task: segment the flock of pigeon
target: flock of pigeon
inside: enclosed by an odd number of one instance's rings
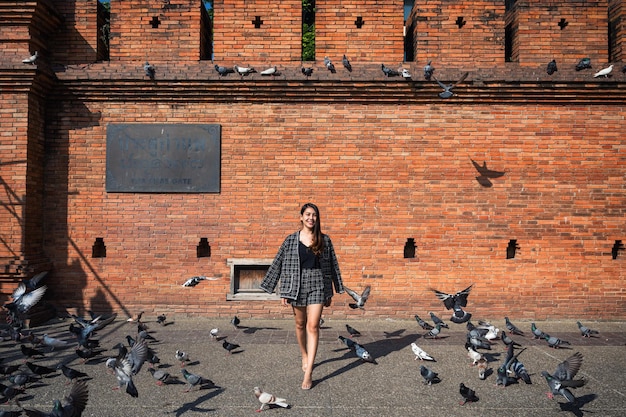
[[[47,287],[40,284],[46,272],[20,283],[13,293],[13,300],[3,306],[6,311],[9,327],[0,334],[3,341],[14,341],[24,359],[24,365],[6,365],[0,367],[0,372],[10,385],[0,384],[0,393],[7,403],[14,400],[21,410],[0,412],[2,416],[16,416],[25,414],[31,417],[80,417],[88,402],[89,392],[87,383],[88,375],[68,365],[75,360],[86,362],[94,360],[103,361],[108,372],[115,378],[116,388],[135,398],[140,395],[133,379],[145,365],[157,385],[169,384],[177,378],[163,368],[152,343],[155,339],[148,331],[148,327],[142,320],[143,311],[126,321],[138,326],[135,336],[128,335],[112,348],[117,354],[109,357],[104,356],[107,349],[101,347],[99,339],[95,338],[96,333],[115,320],[117,314],[97,315],[90,311],[88,319],[74,315],[68,331],[75,343],[45,334],[38,335],[24,325],[24,316],[42,297]],[[465,324],[468,332],[465,347],[472,366],[477,367],[479,379],[488,378],[488,362],[481,350],[492,350],[492,344],[499,340],[507,347],[506,359],[497,369],[496,384],[505,387],[520,380],[532,384],[530,375],[519,356],[525,351],[513,337],[525,335],[505,316],[506,331],[480,320],[476,326],[470,320],[473,315],[465,310],[472,285],[454,294],[449,294],[433,289],[435,294],[452,313],[450,321],[456,324]],[[66,398],[54,400],[51,412],[22,407],[17,399],[35,382],[58,375],[59,370],[72,385]],[[541,372],[550,389],[549,396],[559,395],[575,406],[577,399],[571,390],[585,385],[586,380],[575,378],[583,363],[583,354],[576,352],[557,366],[553,373]],[[185,367],[190,361],[188,353],[178,349],[172,356],[179,364],[186,390],[219,388],[213,381],[190,371]],[[346,323],[349,337],[339,336],[339,340],[362,361],[376,364],[376,359],[353,338],[360,336],[360,332]],[[76,355],[52,368],[34,362],[46,357],[45,348],[52,350],[73,347]],[[424,338],[438,339],[443,329],[450,326],[431,311],[432,324],[415,315],[418,325],[426,331]],[[262,391],[258,386],[253,391],[261,405],[257,412],[271,406],[289,407],[287,400]],[[531,329],[534,338],[545,340],[548,346],[556,349],[569,342],[543,332],[532,322]],[[345,288],[354,302],[348,305],[353,309],[364,309],[372,288],[368,285],[361,293]],[[475,391],[462,382],[458,386],[462,405],[480,400]],[[241,347],[225,339],[215,327],[209,334],[210,338],[220,341],[227,355]],[[439,374],[422,364],[420,372],[425,384],[431,385],[440,382]],[[435,361],[434,357],[412,342],[411,347],[416,360]],[[590,337],[599,333],[577,322],[582,337]],[[188,279],[182,286],[192,287],[209,278],[201,276]],[[161,326],[168,325],[166,315],[159,315],[155,321]],[[236,329],[240,328],[240,319],[235,316],[230,322]]]

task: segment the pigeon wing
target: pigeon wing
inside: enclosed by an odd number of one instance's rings
[[[361,302],[364,304],[368,298],[370,294],[371,288],[371,286],[367,286],[364,290],[361,295]]]
[[[580,352],[576,352],[558,365],[553,376],[559,380],[562,381],[570,380],[574,378],[582,365],[583,360],[583,356]]]
[[[69,394],[64,398],[66,405],[63,410],[69,409],[72,411],[67,415],[76,416],[81,416],[87,404],[89,391],[86,382],[82,380],[80,380],[73,384]]]
[[[454,87],[459,84],[465,81],[469,74],[468,72],[465,72],[459,80],[453,84],[452,83],[452,87]]]
[[[26,312],[36,304],[40,301],[47,289],[47,286],[44,285],[22,296],[18,304],[18,311],[22,313]]]
[[[359,294],[358,294],[354,291],[344,286],[345,291],[357,302],[358,302],[359,298]]]

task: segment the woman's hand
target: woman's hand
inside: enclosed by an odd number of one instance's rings
[[[288,302],[287,298],[282,298],[281,301],[283,307],[288,306]]]

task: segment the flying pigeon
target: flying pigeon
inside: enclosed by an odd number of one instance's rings
[[[259,73],[263,76],[275,76],[279,74],[279,73],[276,66],[274,66],[260,72],[262,73]]]
[[[236,65],[234,65],[233,68],[237,73],[243,77],[244,76],[246,76],[252,73],[255,73],[256,71],[254,68],[250,67],[240,67]]]
[[[225,339],[222,345],[225,350],[227,350],[228,354],[232,354],[232,351],[240,347],[241,346],[227,341]]]
[[[31,291],[37,288],[42,279],[48,274],[48,271],[43,271],[30,278],[26,278],[22,280],[22,281],[26,287],[26,291]]]
[[[68,395],[64,397],[63,401],[55,399],[53,403],[53,408],[50,413],[44,412],[34,409],[24,408],[24,410],[28,416],[47,417],[47,416],[74,417],[80,417],[87,405],[89,391],[86,381],[78,381],[73,384]]]
[[[359,308],[363,309],[366,302],[369,297],[371,289],[371,286],[367,285],[363,291],[360,295],[354,291],[344,286],[345,291],[352,297],[355,303],[349,303],[349,307],[353,309]]]
[[[234,69],[228,67],[220,66],[216,64],[215,63],[214,67],[216,71],[217,71],[220,77],[228,75],[229,73],[233,73],[235,72]]]
[[[556,349],[559,348],[562,344],[570,345],[570,342],[563,340],[553,336],[545,335],[544,338],[547,342],[549,347]]]
[[[343,343],[351,350],[355,350],[355,346],[357,342],[354,341],[354,340],[347,338],[343,336],[338,336],[338,339]]]
[[[405,79],[411,79],[411,75],[408,69],[403,68],[401,72],[402,77]]]
[[[423,378],[424,380],[424,384],[431,385],[440,381],[440,378],[438,377],[438,373],[435,372],[431,370],[423,365],[421,365],[420,368],[420,374]]]
[[[345,68],[350,72],[352,72],[352,67],[350,62],[344,53],[342,60],[342,63]]]
[[[181,285],[184,287],[194,287],[204,280],[209,280],[211,281],[219,279],[215,277],[208,278],[210,277],[202,276],[194,276],[184,281],[186,282]]]
[[[613,68],[613,64],[612,64],[608,67],[603,69],[594,74],[594,78],[601,77],[599,76],[604,76],[606,79],[611,72],[612,72]]]
[[[424,68],[424,78],[428,81],[430,81],[431,77],[432,77],[435,70],[435,68],[430,64],[433,62],[429,60]]]
[[[301,68],[301,71],[307,78],[311,76],[313,72],[313,68],[303,68],[305,67]]]
[[[552,75],[556,72],[558,71],[556,62],[554,59],[548,63],[546,71],[549,74],[547,75]]]
[[[435,361],[435,359],[418,346],[414,343],[415,342],[411,343],[411,348],[415,356],[414,360],[421,359],[419,360]]]
[[[542,371],[542,375],[546,380],[550,389],[547,397],[552,398],[556,395],[562,395],[571,403],[576,403],[576,398],[568,388],[577,388],[585,385],[586,381],[583,379],[579,379],[575,380],[574,378],[582,366],[583,356],[580,352],[576,352],[558,365],[553,375],[550,374],[546,371]]]
[[[523,336],[524,336],[524,332],[521,330],[510,321],[508,317],[505,317],[505,323],[506,327],[511,333],[512,334]]]
[[[175,355],[175,359],[179,361],[181,367],[184,367],[187,361],[188,362],[189,361],[189,357],[187,353],[181,350],[176,350]]]
[[[449,330],[449,326],[441,319],[432,312],[429,312],[430,316],[433,321],[435,325],[439,325],[442,327],[448,328]]]
[[[441,301],[443,301],[445,307],[449,310],[456,306],[461,307],[467,307],[467,298],[470,292],[473,284],[465,289],[454,294],[448,294],[435,289],[431,289]]]
[[[34,65],[36,62],[38,58],[38,51],[35,51],[35,53],[29,57],[23,60],[22,59],[22,63]]]
[[[286,399],[278,397],[266,392],[264,392],[258,387],[254,387],[254,393],[257,398],[261,404],[260,408],[255,411],[259,412],[263,411],[266,405],[269,407],[273,405],[276,405],[284,408],[288,408],[289,406]]]
[[[547,334],[543,332],[537,328],[534,322],[532,322],[531,325],[531,332],[533,333],[534,337],[534,339],[544,339]]]
[[[154,80],[156,71],[156,68],[151,64],[147,61],[146,61],[143,67],[146,77],[147,75],[150,79]]]
[[[350,335],[350,337],[361,336],[361,334],[359,331],[347,324],[346,325],[346,329]]]
[[[426,322],[423,320],[417,315],[414,316],[418,324],[421,328],[425,330],[429,330],[433,329],[433,326],[427,322]]]
[[[116,358],[109,358],[106,362],[106,367],[113,372],[117,379],[118,385],[115,389],[125,388],[125,392],[136,399],[139,395],[132,378],[132,368],[130,362],[124,358],[120,360]]]
[[[36,304],[40,301],[48,287],[44,285],[32,291],[28,292],[26,286],[22,281],[12,294],[12,301],[2,306],[11,313],[15,314],[20,313],[22,314],[27,312]]]
[[[576,71],[580,71],[584,69],[588,69],[592,68],[590,58],[584,58],[579,61],[579,63],[575,66]]]
[[[328,70],[332,73],[335,73],[336,71],[334,65],[328,57],[326,56],[324,59],[324,64]]]
[[[186,369],[182,369],[181,371],[184,378],[187,383],[188,387],[184,392],[189,392],[194,387],[199,386],[197,387],[208,386],[213,387],[215,386],[214,382],[199,375],[190,372]]]
[[[468,72],[465,72],[458,81],[452,84],[445,84],[440,81],[433,75],[432,78],[438,83],[440,87],[444,89],[444,91],[438,94],[440,98],[445,99],[449,98],[455,95],[452,91],[455,86],[461,83],[466,79],[469,74]]]
[[[475,391],[469,388],[462,383],[460,383],[459,390],[460,395],[463,397],[463,401],[460,402],[460,405],[464,405],[469,402],[477,402],[479,399],[476,395]]]
[[[159,369],[149,368],[148,370],[153,377],[156,381],[156,384],[160,386],[166,384],[170,378],[170,374],[167,372],[163,370]]]
[[[399,72],[388,67],[387,67],[383,64],[381,64],[381,68],[383,73],[386,77],[393,77],[398,76],[401,74]]]
[[[600,333],[596,330],[594,330],[585,326],[580,323],[582,322],[577,321],[577,325],[581,333],[582,338],[583,337],[591,337],[592,335],[596,335]]]
[[[422,337],[427,338],[427,337],[437,339],[439,334],[440,334],[441,328],[441,324],[437,324],[434,328],[428,331],[428,332]]]

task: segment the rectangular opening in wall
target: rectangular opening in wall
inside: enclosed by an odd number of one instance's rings
[[[213,17],[214,15],[213,0],[202,0],[201,3],[200,40],[200,60],[213,60]]]
[[[96,57],[97,61],[107,61],[111,58],[109,58],[110,21],[110,7],[111,5],[110,0],[97,0],[97,55]]]
[[[512,23],[508,23],[505,28],[505,62],[513,62],[517,60],[517,55],[514,49],[514,45],[515,39],[517,35],[517,29]]]
[[[414,22],[409,20],[414,4],[414,0],[404,0],[404,62],[410,62],[414,61],[414,34],[415,26]]]
[[[302,61],[315,61],[315,0],[303,0],[302,5]]]
[[[230,265],[231,273],[231,281],[230,292],[227,296],[227,300],[267,300],[280,298],[275,294],[268,294],[258,287],[265,276],[273,259],[228,259],[226,264]]]
[[[609,50],[608,62],[613,62],[618,61],[622,59],[621,43],[619,42],[619,38],[618,34],[620,30],[621,18],[617,17],[618,18],[609,19],[608,30],[608,52]]]

